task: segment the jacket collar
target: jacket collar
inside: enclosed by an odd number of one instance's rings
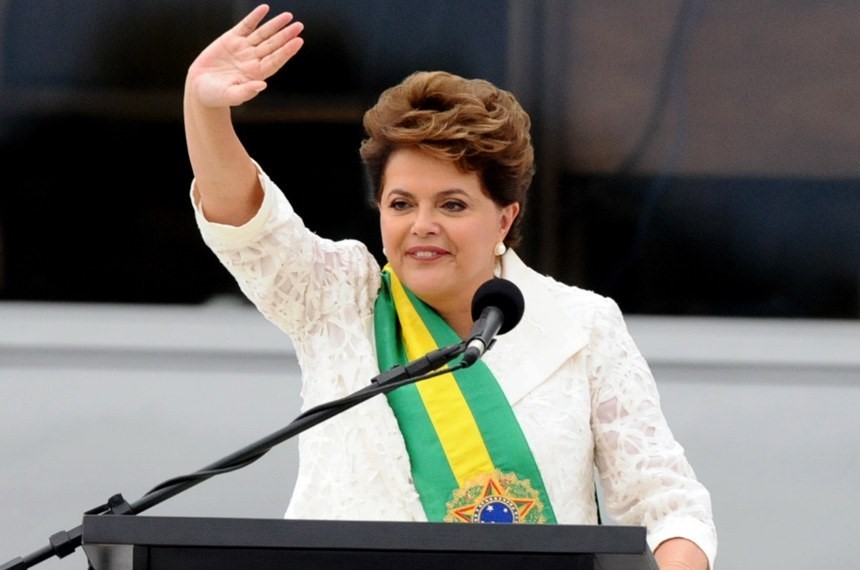
[[[499,368],[494,372],[511,405],[515,403],[548,378],[569,358],[584,347],[588,341],[588,335],[581,325],[560,313],[553,294],[548,285],[548,278],[529,268],[511,249],[501,257],[501,277],[510,280],[520,288],[526,301],[523,318],[517,326],[506,334],[498,337],[496,345],[488,354],[497,353],[515,354],[513,358],[498,357],[488,358],[488,363],[496,362]],[[507,347],[527,347],[513,352],[506,351]]]

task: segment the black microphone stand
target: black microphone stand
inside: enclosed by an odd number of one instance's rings
[[[130,504],[119,494],[112,496],[107,503],[83,513],[89,515],[136,515],[214,476],[243,468],[259,459],[275,446],[322,422],[375,396],[409,384],[468,367],[470,364],[459,363],[453,367],[440,369],[465,351],[466,343],[462,342],[438,349],[405,365],[396,366],[372,378],[370,385],[344,398],[319,405],[301,414],[285,427],[193,473],[173,478],[157,485],[136,502]],[[62,558],[74,552],[82,543],[82,525],[71,530],[58,532],[49,537],[49,545],[24,557],[18,557],[0,566],[0,570],[25,570],[54,556]]]

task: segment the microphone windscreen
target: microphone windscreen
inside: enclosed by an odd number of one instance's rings
[[[505,317],[498,334],[504,334],[516,326],[522,318],[524,310],[524,298],[519,288],[509,280],[498,278],[494,278],[481,285],[474,295],[471,308],[472,320],[478,320],[484,309],[491,306],[497,307]]]

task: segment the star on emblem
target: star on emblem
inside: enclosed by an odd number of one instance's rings
[[[444,519],[450,522],[485,523],[492,524],[530,522],[545,522],[540,512],[543,508],[536,491],[530,487],[529,480],[519,480],[513,472],[504,474],[498,471],[483,475],[467,483],[454,492],[454,500],[448,503],[448,516]]]

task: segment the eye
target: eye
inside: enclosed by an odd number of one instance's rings
[[[395,211],[404,211],[410,207],[410,203],[406,200],[402,198],[394,198],[390,200],[388,207]]]
[[[446,200],[442,205],[442,209],[451,212],[460,212],[466,209],[466,205],[462,202],[458,200]]]

